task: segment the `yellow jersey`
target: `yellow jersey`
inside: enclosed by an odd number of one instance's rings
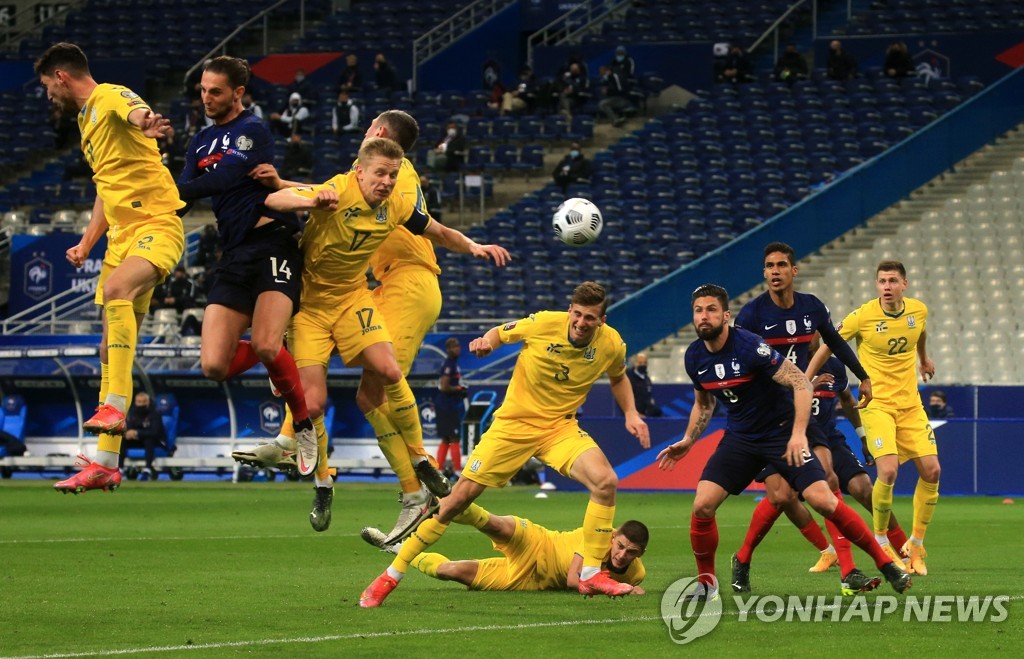
[[[565,532],[549,531],[550,549],[540,551],[537,556],[537,567],[536,576],[541,581],[543,590],[564,590],[566,586],[566,578],[573,558],[583,544],[583,529],[579,528],[573,531]],[[618,573],[611,569],[608,554],[602,562],[601,568],[608,571],[612,579],[635,586],[640,584],[645,577],[645,569],[640,558],[634,559],[623,573]]]
[[[324,184],[310,188],[293,188],[297,194],[313,198],[320,189],[331,188],[338,194],[338,210],[313,210],[306,224],[300,243],[304,256],[303,288],[301,301],[303,308],[312,307],[328,313],[337,306],[336,302],[353,289],[366,289],[366,272],[371,256],[390,233],[417,215],[420,219],[415,229],[422,232],[429,224],[429,218],[415,210],[414,201],[393,193],[379,206],[372,208],[366,201],[359,188],[356,173],[352,172],[337,175]]]
[[[429,239],[414,234],[404,227],[399,227],[389,235],[371,257],[370,263],[375,278],[379,281],[383,281],[389,272],[405,265],[416,265],[431,271],[436,275],[441,272],[437,262],[433,244]],[[418,174],[410,161],[403,158],[396,183],[394,194],[398,194],[408,199],[413,200],[418,210],[424,214],[428,213]]]
[[[904,298],[904,309],[900,313],[890,314],[884,311],[880,299],[876,298],[849,314],[836,329],[845,340],[856,338],[859,360],[871,378],[873,398],[872,404],[897,409],[920,407],[922,403],[918,389],[917,356],[916,348],[920,337],[925,331],[928,313],[926,305],[917,299]]]
[[[102,201],[107,222],[111,227],[139,222],[155,216],[163,216],[173,213],[185,205],[180,199],[174,179],[163,164],[155,139],[143,136],[142,130],[128,122],[128,115],[136,109],[149,109],[149,105],[127,87],[104,83],[95,87],[78,116],[83,153],[94,173],[93,177],[98,195]]]
[[[496,419],[522,421],[536,427],[547,428],[558,426],[573,418],[595,381],[604,373],[614,378],[625,373],[626,346],[619,333],[607,324],[598,327],[589,345],[576,347],[568,340],[569,312],[543,311],[500,327],[499,332],[502,343],[523,342],[503,403],[495,413]]]

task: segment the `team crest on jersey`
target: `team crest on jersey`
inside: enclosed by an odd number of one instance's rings
[[[803,323],[804,325],[805,331],[810,331],[812,328],[812,322],[809,318],[805,316],[803,319]]]
[[[908,315],[907,318],[907,327],[910,328],[916,328],[916,320],[914,316],[915,315]]]
[[[380,224],[385,224],[387,221],[387,210],[386,205],[382,204],[378,209],[376,213],[375,218],[376,222]]]
[[[771,348],[767,344],[762,342],[758,345],[757,352],[760,356],[768,357],[771,353]]]
[[[715,372],[716,376],[720,379],[724,379],[726,371],[725,370],[725,366],[721,364],[715,364]]]
[[[593,361],[596,355],[596,348],[592,347],[587,347],[584,351],[583,355],[585,360]]]
[[[794,336],[797,330],[796,320],[787,320],[785,324],[787,333]]]
[[[741,367],[737,359],[734,358],[731,363],[731,367],[732,369],[735,374],[739,374],[741,370]]]
[[[246,151],[251,149],[254,145],[253,140],[241,134],[235,141],[235,145],[239,151]]]

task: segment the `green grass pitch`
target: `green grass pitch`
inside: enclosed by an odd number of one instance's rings
[[[307,522],[313,492],[307,483],[129,482],[115,494],[91,492],[75,497],[54,493],[48,480],[13,480],[0,482],[0,657],[144,655],[317,657],[448,656],[528,657],[669,656],[693,649],[705,656],[797,656],[856,655],[987,656],[1016,654],[1024,644],[1024,579],[1018,566],[1024,549],[1024,503],[1006,505],[998,498],[942,498],[928,537],[930,576],[915,578],[911,595],[1010,595],[1005,622],[904,622],[899,612],[872,622],[741,622],[732,595],[724,592],[724,615],[716,630],[684,647],[673,644],[661,616],[661,595],[671,583],[696,572],[687,533],[692,495],[620,493],[616,519],[638,518],[649,525],[653,535],[646,557],[648,595],[642,597],[585,599],[573,593],[476,593],[453,583],[432,580],[413,570],[380,610],[362,610],[356,605],[361,590],[387,566],[389,556],[370,548],[357,537],[362,525],[391,526],[398,511],[395,486],[339,484],[330,531],[318,535]],[[838,571],[820,575],[806,572],[818,556],[783,516],[756,553],[751,577],[755,594],[838,596]],[[518,514],[555,530],[578,527],[586,502],[585,494],[556,492],[546,499],[534,499],[535,488],[510,488],[486,493],[478,503],[496,514]],[[719,512],[718,576],[727,583],[730,554],[739,546],[754,504],[751,495],[731,498]],[[473,529],[454,525],[434,549],[453,559],[495,556],[486,537]],[[893,508],[909,523],[910,498],[898,498]],[[863,570],[875,572],[862,551],[854,554]],[[877,593],[893,594],[885,583]]]

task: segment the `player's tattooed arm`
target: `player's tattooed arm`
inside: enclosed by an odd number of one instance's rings
[[[710,392],[704,391],[697,391],[695,397],[695,411],[697,415],[697,419],[691,419],[692,423],[692,427],[688,430],[687,435],[695,442],[702,436],[710,422],[716,404],[716,400]]]
[[[773,380],[793,391],[794,416],[793,420],[792,435],[784,456],[789,464],[793,466],[799,466],[803,465],[808,454],[808,445],[806,437],[806,430],[810,415],[813,396],[811,384],[806,375],[797,367],[787,360],[783,360],[779,369],[773,376]]]
[[[810,391],[810,382],[806,374],[802,372],[791,362],[787,360],[783,360],[780,367],[773,376],[773,380],[780,384],[789,388],[795,392],[802,389]]]
[[[695,403],[691,413],[688,425],[682,440],[671,445],[662,450],[656,458],[655,462],[661,470],[667,471],[672,470],[677,462],[685,457],[689,451],[706,429],[709,423],[716,404],[716,398],[706,390],[695,389]]]

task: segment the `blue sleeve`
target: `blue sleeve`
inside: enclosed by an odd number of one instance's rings
[[[856,377],[860,380],[865,380],[869,377],[850,346],[839,334],[826,314],[826,321],[818,325],[818,329],[824,342],[838,359],[844,364],[849,367]]]
[[[756,330],[754,321],[752,307],[755,301],[751,301],[743,306],[735,318],[733,323],[735,327],[741,327],[752,331]]]
[[[694,362],[694,357],[692,353],[693,347],[687,350],[687,351],[684,357],[684,368],[688,376],[692,382],[695,390],[701,391],[705,390],[700,383],[696,372],[696,368]]]
[[[780,369],[783,359],[779,352],[770,346],[758,335],[748,335],[747,339],[743,341],[742,355],[744,359],[750,366],[751,370],[761,372],[771,377]]]
[[[186,183],[194,177],[197,168],[196,151],[196,137],[193,137],[190,141],[186,148],[185,155],[185,161],[184,166],[177,180],[179,186]]]
[[[217,165],[215,169],[185,183],[178,183],[179,197],[184,201],[189,202],[202,198],[216,195],[224,192],[246,175],[251,168],[246,162],[235,158],[223,158]]]

